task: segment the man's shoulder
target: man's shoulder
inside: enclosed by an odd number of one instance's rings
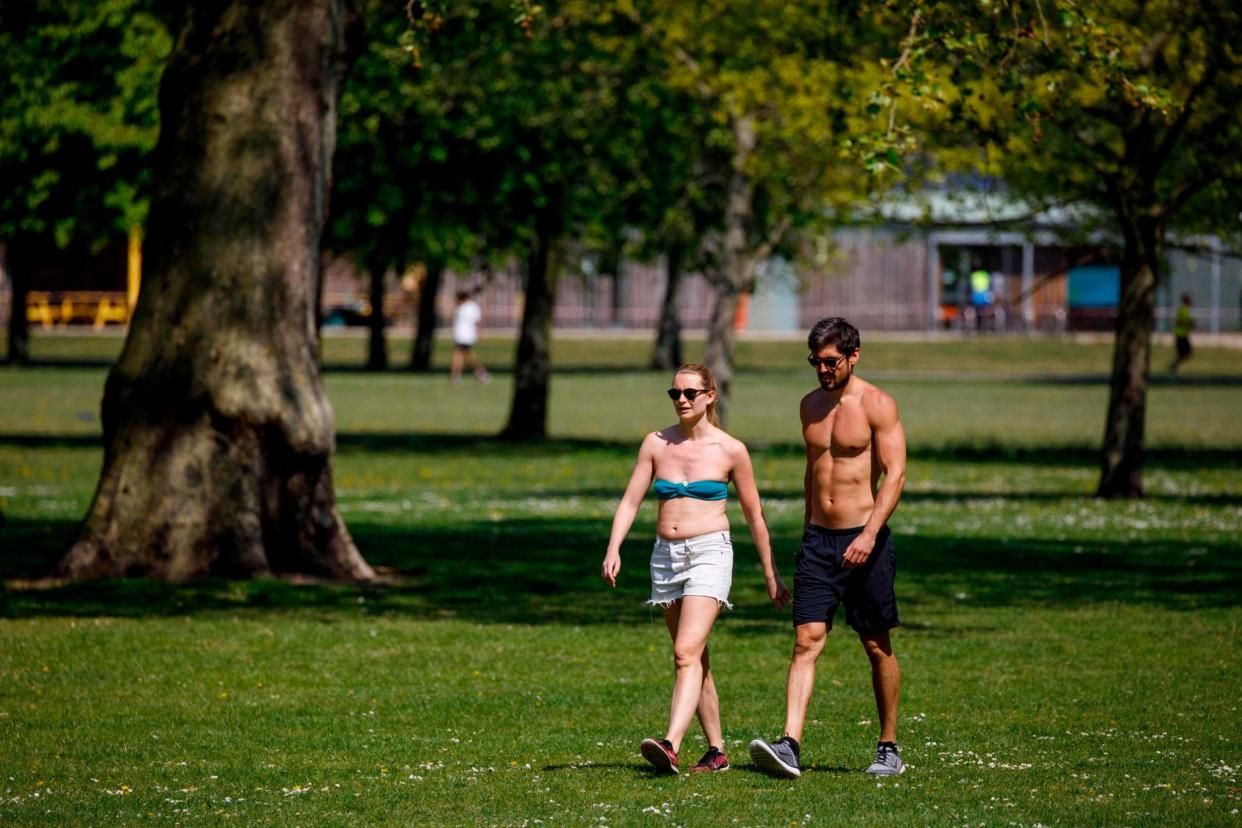
[[[830,398],[827,392],[820,388],[815,388],[804,395],[800,401],[800,409],[804,411],[814,407],[822,406],[828,402]]]
[[[859,403],[870,420],[897,418],[897,407],[894,398],[889,394],[873,384],[866,382],[859,390],[858,397]]]

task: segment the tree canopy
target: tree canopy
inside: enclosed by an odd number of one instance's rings
[[[991,4],[983,15],[967,14],[976,4],[957,0],[934,0],[910,11],[920,60],[904,79],[907,97],[937,112],[927,144],[948,165],[979,171],[1002,180],[1012,196],[1037,207],[1065,207],[1079,224],[1066,232],[1118,250],[1122,283],[1098,494],[1108,497],[1142,495],[1143,441],[1155,297],[1170,239],[1192,240],[1193,234],[1210,233],[1238,242],[1242,236],[1242,113],[1236,105],[1242,94],[1242,9],[1228,0],[1069,0]]]
[[[93,4],[28,0],[5,4],[0,11],[0,175],[0,238],[37,237],[63,247],[73,243],[96,245],[145,221],[150,189],[149,155],[154,148],[159,124],[156,90],[173,41],[152,0],[110,0]]]

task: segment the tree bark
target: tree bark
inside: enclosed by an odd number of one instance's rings
[[[1126,211],[1121,221],[1125,238],[1120,277],[1121,285],[1107,418],[1101,456],[1101,475],[1096,495],[1105,498],[1137,498],[1143,495],[1142,479],[1143,447],[1156,289],[1163,258],[1165,229],[1158,208],[1140,212]]]
[[[420,289],[418,310],[417,327],[412,346],[410,369],[416,372],[428,372],[431,368],[434,338],[437,321],[436,303],[444,271],[444,262],[434,259],[426,261],[426,274]]]
[[[656,341],[651,362],[652,369],[672,371],[683,364],[681,344],[681,324],[678,301],[684,255],[683,248],[677,245],[670,245],[665,254],[666,272],[666,284],[659,318]]]
[[[555,296],[551,253],[553,241],[547,222],[543,222],[534,230],[526,264],[524,309],[514,367],[514,392],[509,421],[499,436],[508,440],[542,439],[547,433],[547,417],[550,380],[550,348],[552,315]]]
[[[722,427],[726,424],[734,369],[734,320],[741,292],[728,281],[720,281],[715,286],[715,297],[709,324],[705,348],[704,363],[714,376],[717,389],[716,415]]]
[[[331,467],[335,429],[317,365],[314,303],[335,133],[336,105],[359,13],[354,0],[304,0],[298,3],[240,1],[190,6],[161,83],[161,134],[153,161],[156,182],[147,237],[148,274],[122,354],[108,377],[102,405],[105,460],[95,497],[76,539],[59,567],[69,577],[147,575],[175,582],[208,574],[247,576],[272,572],[297,572],[363,580],[375,576],[352,542],[335,504]]]
[[[8,340],[7,363],[14,365],[21,365],[29,363],[29,325],[27,317],[27,298],[29,287],[29,257],[22,255],[22,239],[18,238],[10,241],[5,250],[6,266],[10,284],[10,317],[8,327]]]
[[[626,303],[626,286],[623,280],[622,266],[623,262],[623,241],[615,240],[605,247],[600,258],[599,271],[599,276],[609,279],[611,288],[612,326],[616,328],[624,327],[624,315]]]
[[[717,387],[717,416],[721,424],[725,425],[734,368],[734,319],[740,295],[749,285],[753,277],[755,263],[749,249],[748,238],[753,216],[754,183],[747,169],[757,141],[754,116],[742,115],[731,118],[734,141],[732,164],[726,198],[721,255],[716,267],[707,274],[716,295],[707,335],[704,364],[714,373]]]
[[[384,313],[384,306],[386,275],[388,264],[382,257],[374,257],[368,262],[369,280],[369,293],[370,313],[368,320],[369,344],[366,371],[383,371],[388,369],[388,359],[385,336],[386,328],[386,321]]]

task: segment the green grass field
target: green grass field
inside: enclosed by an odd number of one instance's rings
[[[178,589],[135,580],[26,589],[55,559],[87,507],[99,466],[98,399],[115,338],[36,338],[37,367],[0,372],[0,574],[9,581],[0,598],[0,824],[513,825],[1237,825],[1242,807],[1239,636],[1242,588],[1242,363],[1236,350],[1201,348],[1180,379],[1152,385],[1145,501],[1107,504],[1090,498],[1107,391],[1108,347],[1050,339],[868,343],[858,371],[894,393],[912,447],[906,494],[894,519],[903,625],[893,638],[904,671],[899,736],[909,773],[883,782],[863,775],[877,732],[865,656],[845,628],[833,635],[822,661],[803,753],[808,772],[794,784],[754,773],[744,750],[750,738],[779,736],[791,627],[767,604],[756,559],[739,514],[733,514],[738,554],[732,612],[719,623],[711,643],[733,771],[710,777],[653,778],[636,752],[640,738],[662,734],[672,678],[666,632],[643,603],[654,505],[646,504],[627,543],[619,589],[606,590],[596,576],[613,509],[644,431],[671,422],[664,375],[643,371],[648,342],[601,340],[557,342],[548,443],[508,447],[491,439],[507,415],[509,342],[485,341],[496,382],[449,387],[444,376],[354,371],[365,344],[345,337],[326,341],[327,387],[338,418],[337,486],[341,510],[369,561],[401,571],[396,584],[371,589],[270,581],[209,581]],[[797,400],[812,384],[797,341],[742,344],[730,430],[750,443],[780,567],[790,577],[802,516]],[[692,763],[704,746],[693,731],[682,752]]]

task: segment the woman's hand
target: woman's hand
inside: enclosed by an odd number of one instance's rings
[[[615,588],[616,584],[616,578],[619,572],[621,565],[620,554],[614,551],[609,551],[604,557],[601,569],[601,574],[602,580],[610,586]]]
[[[773,602],[778,610],[783,610],[791,599],[791,593],[778,573],[773,573],[772,577],[767,579],[767,588],[769,597]]]

